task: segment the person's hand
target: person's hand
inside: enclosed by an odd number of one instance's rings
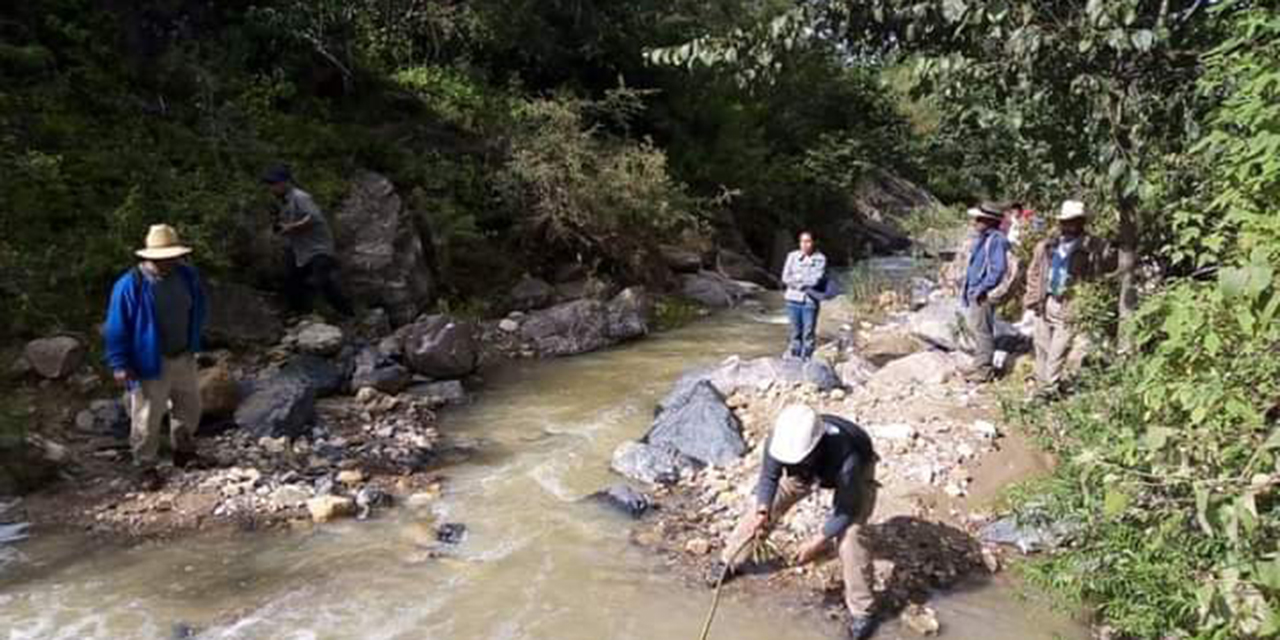
[[[751,525],[751,529],[753,537],[761,535],[765,530],[769,521],[769,512],[767,508],[759,508],[755,513]]]
[[[801,566],[817,560],[827,549],[830,541],[824,536],[819,536],[812,539],[803,545],[797,553],[795,560],[795,566]]]
[[[113,372],[113,376],[116,383],[123,386],[128,384],[129,381],[132,380],[132,376],[128,370],[124,369],[118,369]]]
[[[979,305],[983,305],[987,303],[988,297],[986,293],[982,293],[977,297],[976,302]]]

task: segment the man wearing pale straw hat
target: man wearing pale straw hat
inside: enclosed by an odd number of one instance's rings
[[[1087,233],[1088,212],[1083,202],[1068,199],[1063,203],[1057,218],[1059,226],[1058,232],[1040,242],[1035,248],[1027,274],[1027,284],[1023,302],[1024,308],[1035,314],[1036,324],[1034,337],[1036,362],[1037,395],[1048,396],[1060,391],[1065,369],[1073,348],[1084,348],[1077,344],[1077,332],[1073,326],[1071,311],[1071,295],[1077,284],[1101,277],[1114,268],[1111,264],[1114,254],[1105,241]]]
[[[197,271],[182,260],[193,251],[182,244],[176,231],[170,225],[153,225],[146,236],[145,247],[136,251],[140,263],[120,277],[112,290],[105,327],[106,360],[117,382],[128,387],[132,453],[144,487],[154,490],[163,483],[157,469],[162,418],[171,409],[170,435],[174,466],[186,467],[204,464],[196,452],[195,434],[201,415],[195,355],[201,349],[201,332],[205,317],[205,301]]]
[[[842,563],[845,602],[851,616],[848,636],[859,640],[870,637],[876,626],[873,597],[868,581],[872,560],[858,539],[861,526],[867,522],[875,508],[878,486],[874,472],[878,459],[869,435],[858,426],[837,416],[820,414],[806,404],[786,406],[779,414],[766,446],[754,503],[729,538],[718,562],[713,565],[708,581],[728,580],[738,573],[751,554],[747,553],[754,543],[763,541],[772,527],[796,504],[817,488],[834,489],[832,512],[819,533],[804,544],[794,559],[797,566],[818,560],[835,548]]]
[[[1009,266],[1009,243],[999,229],[1003,219],[1004,207],[993,203],[983,203],[967,212],[974,224],[974,233],[963,283],[960,301],[967,327],[974,341],[973,362],[965,377],[972,382],[987,382],[995,378],[994,356],[995,352],[994,328],[995,324],[994,302],[989,295],[1001,286]]]

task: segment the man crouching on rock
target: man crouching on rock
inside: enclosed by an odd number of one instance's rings
[[[174,466],[203,467],[209,464],[196,453],[195,433],[202,417],[195,354],[200,351],[201,332],[205,316],[205,302],[197,271],[182,260],[192,251],[180,243],[177,232],[167,224],[150,227],[145,248],[135,251],[141,262],[118,279],[111,295],[104,331],[107,362],[117,382],[128,387],[132,453],[143,489],[155,491],[164,483],[156,468],[160,444],[162,419],[172,404],[170,432]]]
[[[731,534],[720,560],[713,567],[708,579],[712,584],[732,578],[751,555],[748,551],[755,542],[764,540],[775,523],[816,487],[834,489],[832,511],[819,534],[802,546],[794,560],[797,567],[819,559],[836,546],[842,564],[845,601],[851,616],[849,637],[859,640],[870,638],[877,622],[872,611],[873,598],[867,578],[871,571],[870,557],[858,539],[859,531],[874,511],[878,486],[875,479],[876,455],[870,438],[864,430],[851,422],[832,415],[820,415],[808,405],[789,405],[780,412],[766,447],[756,494],[756,504]]]

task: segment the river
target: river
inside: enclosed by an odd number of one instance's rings
[[[607,352],[547,362],[520,362],[490,374],[474,405],[446,412],[441,422],[443,432],[476,442],[475,455],[448,468],[443,498],[424,509],[394,509],[369,522],[352,521],[282,533],[223,535],[121,548],[70,535],[38,536],[19,547],[25,560],[0,577],[0,636],[11,639],[150,639],[172,637],[177,624],[197,631],[199,638],[253,639],[626,640],[696,640],[710,600],[710,592],[685,581],[659,558],[629,542],[627,521],[576,500],[615,480],[606,466],[616,444],[644,433],[656,400],[684,369],[735,354],[759,355],[778,350],[784,329],[776,312],[762,318],[745,312],[725,315]],[[1082,628],[1021,597],[1016,586],[1001,579],[934,598],[946,639],[1025,640],[1089,637]],[[791,597],[768,601],[737,594],[730,588],[711,637],[728,640],[815,640],[839,637],[836,625],[810,609],[795,607]],[[415,545],[435,522],[465,522],[468,536],[444,558],[427,559]],[[911,637],[892,622],[877,638]]]

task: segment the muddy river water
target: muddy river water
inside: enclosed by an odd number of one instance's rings
[[[474,405],[444,414],[442,431],[476,441],[476,453],[448,470],[444,497],[424,509],[394,509],[369,522],[350,521],[295,532],[207,537],[127,548],[108,547],[72,536],[37,536],[18,548],[24,560],[0,572],[0,639],[155,639],[190,633],[200,638],[519,640],[696,640],[711,593],[685,580],[653,554],[629,543],[627,522],[577,500],[613,481],[607,466],[614,446],[645,431],[655,402],[682,370],[734,354],[763,355],[782,343],[781,314],[757,314],[729,314],[607,352],[557,361],[518,363],[490,376]],[[1080,627],[1024,598],[1017,587],[998,580],[933,598],[946,639],[1029,640],[1088,637]],[[840,637],[834,623],[786,598],[767,600],[729,590],[711,637],[727,640],[811,640]],[[444,558],[426,559],[416,544],[435,522],[465,522],[468,536]],[[892,622],[877,638],[913,637]]]

